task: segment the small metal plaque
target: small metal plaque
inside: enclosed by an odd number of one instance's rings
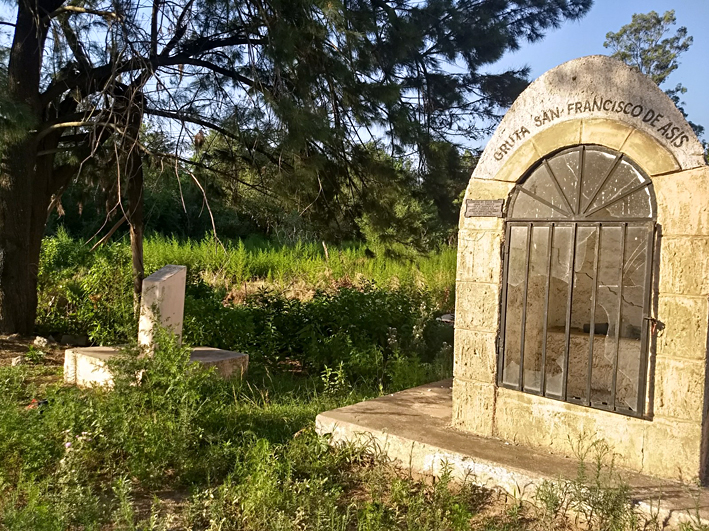
[[[503,199],[495,200],[473,200],[467,199],[466,204],[465,217],[503,217],[503,209],[504,201]]]

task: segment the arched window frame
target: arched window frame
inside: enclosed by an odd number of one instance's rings
[[[547,156],[530,169],[512,193],[506,225],[503,285],[501,304],[501,327],[498,357],[498,385],[529,393],[633,416],[644,416],[649,344],[649,325],[651,298],[653,253],[657,210],[655,196],[651,179],[636,163],[621,153],[597,145],[580,145],[564,149]],[[603,231],[611,230],[621,235],[618,311],[615,327],[615,349],[610,387],[610,401],[594,403],[592,387],[594,360],[594,339],[598,323],[595,318],[599,288],[598,266]],[[628,226],[635,233],[646,230],[642,319],[637,325],[640,329],[636,400],[631,406],[619,405],[617,400],[618,368],[621,346],[624,273],[626,266],[626,242],[629,232]],[[571,316],[574,305],[575,278],[579,272],[576,268],[579,227],[584,231],[593,230],[595,240],[590,321],[588,325],[588,352],[586,393],[582,396],[572,396],[568,389],[571,330]],[[569,282],[565,321],[563,362],[560,393],[549,393],[545,385],[550,294],[552,271],[552,240],[556,231],[563,228],[572,231],[569,262]],[[548,262],[543,309],[543,332],[539,389],[528,388],[525,384],[525,336],[527,321],[531,250],[534,227],[546,229]],[[505,380],[506,331],[510,261],[510,243],[514,227],[526,227],[524,276],[519,345],[519,374],[516,382]],[[550,165],[556,157],[578,155],[578,169],[584,170],[584,158],[592,151],[614,157],[610,169],[598,178],[589,199],[583,200],[584,172],[579,172],[575,206],[561,188]],[[621,163],[633,168],[644,180],[599,205],[594,202]],[[626,215],[620,216],[604,215],[608,205],[619,203],[641,190],[647,190],[649,197],[649,211],[639,216]],[[558,194],[556,204],[525,189],[525,183],[543,166],[549,174]],[[553,217],[544,217],[516,215],[515,206],[521,194],[532,197],[553,211]],[[606,334],[611,325],[607,323]]]

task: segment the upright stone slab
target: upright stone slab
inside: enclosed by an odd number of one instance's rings
[[[186,278],[186,266],[168,265],[146,278],[143,283],[142,298],[138,340],[140,345],[151,351],[153,346],[154,328],[156,324],[169,330],[181,340],[182,332]],[[64,374],[65,383],[85,388],[98,387],[113,387],[113,379],[106,362],[121,353],[118,347],[96,347],[74,348],[65,351]],[[209,368],[214,368],[219,375],[225,378],[244,375],[248,367],[248,354],[207,347],[197,347],[191,353],[190,360]]]
[[[167,265],[144,279],[143,283],[138,337],[138,341],[141,346],[150,348],[153,344],[154,332],[154,327],[156,323],[175,334],[181,342],[184,311],[184,306],[186,279],[186,266],[172,265]]]
[[[553,69],[532,83],[511,107],[485,149],[469,183],[460,217],[456,303],[453,425],[461,430],[563,455],[572,455],[570,441],[604,439],[617,451],[617,465],[668,479],[709,480],[709,407],[707,349],[709,333],[709,168],[705,165],[702,146],[673,102],[649,79],[624,64],[602,55],[573,60]]]

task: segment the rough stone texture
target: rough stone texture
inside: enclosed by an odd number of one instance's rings
[[[674,237],[668,236],[661,239],[659,282],[659,292],[669,294],[700,295],[704,296],[709,295],[709,237]]]
[[[154,333],[153,328],[155,322],[171,331],[181,340],[183,320],[186,277],[186,266],[168,265],[144,279],[143,283],[139,324],[138,340],[139,344],[147,347],[151,347]]]
[[[702,417],[705,383],[706,362],[704,360],[698,361],[693,361],[685,359],[675,360],[657,356],[655,370],[654,413],[656,417],[666,417],[694,422],[699,426],[702,421]]]
[[[702,428],[699,424],[688,422],[682,422],[675,419],[667,420],[657,418],[652,421],[652,428],[646,431],[643,449],[644,459],[653,475],[669,478],[678,479],[696,484],[698,471],[701,467],[700,458],[701,452]]]
[[[634,128],[624,123],[603,118],[581,120],[582,127],[581,144],[596,144],[603,145],[619,152],[630,135],[634,130]]]
[[[660,176],[653,178],[653,184],[656,196],[658,211],[658,222],[662,229],[662,234],[666,236],[709,236],[709,167],[705,166],[697,169]]]
[[[216,371],[224,378],[229,378],[235,375],[243,376],[247,372],[249,357],[247,354],[228,351],[220,349],[208,347],[196,347],[192,352],[190,359],[197,362],[207,367],[215,367]]]
[[[695,297],[664,295],[660,294],[658,298],[658,320],[664,325],[664,329],[658,332],[657,349],[657,357],[690,359],[702,362],[706,359],[707,332],[709,323],[709,303],[706,297]]]
[[[568,459],[496,439],[480,437],[450,428],[451,414],[450,380],[427,385],[320,414],[316,420],[316,429],[321,434],[332,434],[331,443],[355,442],[366,445],[374,453],[383,453],[411,472],[437,476],[447,467],[457,480],[467,480],[486,487],[500,487],[515,496],[531,497],[543,480],[575,479],[577,473],[578,459]],[[687,521],[698,506],[701,521],[709,522],[709,492],[671,481],[661,480],[636,473],[621,470],[621,477],[631,488],[631,497],[640,509],[649,515],[655,515],[671,527]],[[668,437],[664,440],[656,440],[657,446],[666,454],[673,452],[676,443],[683,443],[683,438],[674,440]],[[696,455],[696,445],[690,443],[688,452]],[[676,471],[665,476],[680,477]],[[611,415],[612,420],[618,420],[618,415]],[[660,460],[662,455],[651,457]]]
[[[494,436],[513,443],[543,449],[562,456],[574,457],[572,445],[580,441],[586,444],[597,439],[603,439],[613,446],[618,464],[622,467],[655,475],[654,468],[644,468],[643,440],[649,423],[644,420],[589,408],[507,389],[499,388],[497,393]],[[698,470],[698,458],[695,463],[695,475]]]
[[[458,251],[457,280],[490,283],[497,282],[500,276],[501,264],[502,237],[500,232],[490,231],[479,231],[468,230],[459,232],[458,241]]]
[[[498,174],[509,157],[520,149],[529,149],[527,141],[551,126],[567,120],[606,118],[623,123],[640,130],[665,145],[682,169],[688,169],[704,165],[702,147],[684,118],[671,101],[651,80],[619,61],[603,56],[589,56],[567,62],[549,71],[531,84],[519,97],[512,106],[491,139],[474,172],[475,178],[494,178],[502,181]],[[667,122],[678,128],[679,136],[685,135],[685,141],[669,142],[660,130]],[[624,105],[618,113],[613,109],[620,101],[642,106],[642,113],[635,117],[631,114],[633,109]],[[593,107],[594,98],[613,101],[613,106],[606,105],[606,109]],[[510,144],[510,134],[515,142],[504,156],[500,153],[505,140]],[[653,123],[654,117],[647,121],[649,109],[663,117]],[[581,103],[580,111],[575,102]],[[515,135],[520,131],[520,139]]]
[[[458,281],[456,289],[456,297],[455,326],[462,329],[482,331],[496,332],[499,325],[499,287],[495,284]]]
[[[495,398],[496,388],[494,384],[466,380],[456,377],[453,384],[453,408],[452,425],[456,427],[484,437],[492,437],[495,411]]]
[[[497,173],[487,175],[480,172],[479,174],[476,169],[473,174],[473,178],[482,180],[487,179],[493,179],[499,181],[515,183],[521,178],[520,170],[525,171],[541,158],[545,154],[538,151],[534,142],[527,142],[520,145],[504,164],[502,165]],[[564,145],[574,145],[569,140],[570,144],[561,144]],[[555,136],[551,135],[552,139]]]
[[[668,144],[661,144],[656,140],[642,131],[635,129],[620,149],[634,161],[639,161],[645,171],[652,176],[677,171],[681,169],[679,163],[670,156],[669,156],[666,148]]]
[[[455,332],[454,343],[459,350],[459,356],[455,357],[454,364],[454,377],[466,380],[470,380],[493,384],[495,383],[496,365],[497,358],[495,345],[496,333],[472,331],[458,328]]]
[[[535,146],[537,153],[545,155],[566,146],[579,144],[582,132],[582,121],[578,120],[571,120],[555,124],[540,134],[531,137],[530,142]]]
[[[113,385],[113,378],[105,362],[121,353],[120,348],[112,347],[84,347],[65,350],[64,377],[64,383],[84,388],[90,388],[104,386],[110,389]],[[209,347],[197,347],[192,352],[190,360],[201,364],[207,367],[215,367],[218,374],[225,378],[229,378],[235,375],[243,376],[248,368],[248,355]]]
[[[503,182],[495,180],[479,179],[472,178],[468,186],[467,193],[467,198],[487,200],[490,199],[502,199],[507,200],[516,183],[512,182]],[[471,217],[467,218],[464,216],[465,208],[464,204],[460,214],[459,223],[460,231],[464,232],[471,230],[483,230],[497,232],[500,234],[504,234],[504,219],[495,217]]]

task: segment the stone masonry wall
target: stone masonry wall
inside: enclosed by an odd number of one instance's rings
[[[665,145],[651,125],[625,118],[590,114],[579,119],[559,119],[556,123],[544,125],[516,143],[501,161],[496,160],[495,151],[512,127],[533,120],[533,112],[516,102],[482,157],[467,190],[466,199],[508,199],[515,184],[536,161],[561,148],[581,144],[600,144],[628,155],[651,176],[657,200],[657,240],[653,268],[652,313],[659,323],[656,334],[651,338],[645,418],[634,418],[497,387],[497,338],[499,334],[505,224],[504,218],[465,218],[461,212],[457,272],[453,426],[483,436],[500,438],[513,443],[546,449],[555,454],[572,455],[572,443],[580,438],[603,438],[615,448],[618,465],[659,477],[707,480],[707,442],[709,438],[707,379],[709,332],[709,169],[696,154],[695,138],[681,148]],[[655,85],[634,80],[636,95],[624,95],[663,116],[673,113]],[[624,76],[634,77],[608,59],[593,58],[592,66],[621,70]],[[520,97],[521,101],[551,101],[552,97],[538,96],[533,85]],[[579,68],[589,68],[589,58],[577,60]],[[596,96],[591,89],[587,91],[589,100]],[[558,67],[572,72],[574,65]],[[571,80],[567,71],[557,75]],[[642,90],[652,92],[644,101]],[[594,73],[579,74],[586,79]],[[536,81],[537,87],[549,85]],[[607,80],[612,73],[602,73]]]

